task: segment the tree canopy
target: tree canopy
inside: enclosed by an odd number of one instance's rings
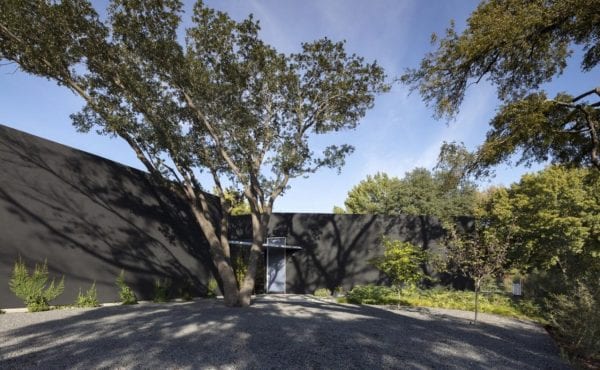
[[[185,32],[185,45],[180,44],[178,37],[183,5],[177,0],[157,1],[114,0],[109,3],[106,19],[101,19],[88,0],[67,0],[54,2],[9,0],[0,3],[0,59],[16,63],[23,71],[55,81],[83,98],[86,107],[72,116],[74,125],[80,130],[120,137],[128,143],[156,181],[183,196],[189,203],[196,221],[205,233],[223,285],[226,304],[249,304],[267,223],[275,201],[287,188],[290,179],[312,173],[323,167],[339,168],[353,148],[348,145],[330,145],[319,154],[310,149],[310,137],[356,127],[379,93],[387,90],[384,71],[376,62],[368,63],[360,56],[346,53],[343,42],[335,42],[326,38],[302,44],[299,53],[284,55],[259,38],[259,24],[252,16],[237,22],[224,13],[208,8],[199,0],[193,7],[192,24]],[[231,266],[227,229],[227,214],[215,221],[197,174],[203,171],[212,176],[223,209],[227,208],[226,186],[233,186],[246,198],[252,215],[253,237],[248,273],[239,292]]]
[[[600,227],[600,213],[599,182],[596,174],[584,169],[571,169],[553,166],[538,173],[524,175],[519,183],[514,184],[508,189],[500,189],[495,191],[489,202],[490,206],[487,211],[490,222],[489,226],[499,238],[508,241],[511,246],[508,257],[511,264],[525,271],[536,269],[544,271],[555,271],[564,277],[572,280],[589,273],[600,276],[600,245],[598,238]]]
[[[445,221],[457,216],[467,216],[473,214],[477,191],[475,184],[464,174],[473,158],[462,144],[452,143],[444,143],[441,149],[438,164],[433,171],[423,168],[416,168],[406,173],[403,178],[391,177],[384,173],[378,173],[363,180],[349,191],[345,204],[345,212],[360,214],[376,214],[397,215],[401,214],[416,215],[428,215],[435,216]],[[335,207],[336,212],[341,212],[341,208]]]
[[[600,127],[600,88],[594,80],[587,91],[575,91],[559,94],[552,98],[542,89],[544,84],[563,72],[575,48],[583,49],[581,64],[582,72],[590,72],[596,68],[600,59],[600,2],[596,0],[490,0],[483,1],[471,15],[463,32],[457,33],[453,21],[442,38],[434,34],[431,41],[437,48],[425,56],[417,69],[409,69],[402,77],[402,81],[418,91],[428,105],[433,106],[436,117],[455,118],[469,86],[486,79],[497,88],[498,97],[503,103],[493,120],[484,144],[479,148],[475,171],[481,173],[491,166],[510,159],[515,152],[521,155],[517,162],[526,164],[549,160],[558,163],[593,166],[600,170],[600,140],[598,134]]]

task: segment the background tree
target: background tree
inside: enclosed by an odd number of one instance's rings
[[[524,175],[519,183],[514,184],[507,190],[502,190],[507,195],[490,200],[494,211],[490,212],[490,224],[497,230],[506,230],[510,227],[510,241],[511,247],[508,256],[512,264],[526,272],[538,270],[558,275],[562,281],[574,281],[580,277],[590,274],[600,277],[600,244],[597,239],[600,225],[600,200],[598,193],[600,189],[596,174],[584,169],[569,169],[562,167],[553,166],[537,173]]]
[[[358,214],[413,215],[429,215],[437,217],[444,222],[451,222],[452,218],[459,216],[468,216],[473,214],[477,191],[475,184],[465,174],[471,164],[473,155],[467,151],[463,144],[453,143],[444,143],[441,149],[439,160],[433,172],[423,168],[416,168],[406,173],[404,178],[390,177],[384,173],[378,173],[373,176],[369,176],[349,191],[345,204],[345,212]]]
[[[57,2],[11,0],[0,3],[0,58],[15,63],[26,72],[56,81],[83,98],[86,104],[82,111],[72,116],[75,126],[84,132],[95,128],[99,133],[119,137],[128,143],[157,183],[178,194],[188,201],[195,219],[207,238],[212,258],[218,271],[227,305],[248,305],[268,223],[275,201],[287,188],[290,179],[311,173],[322,167],[340,167],[353,148],[347,145],[327,147],[320,155],[310,150],[309,139],[313,136],[355,127],[374,102],[375,94],[388,90],[383,70],[375,63],[366,63],[359,56],[346,54],[343,44],[324,39],[302,45],[302,52],[284,56],[258,38],[259,24],[251,17],[236,23],[224,13],[207,8],[200,1],[194,6],[191,27],[187,29],[185,47],[177,41],[183,5],[178,1],[154,1],[112,0],[105,20],[101,20],[87,0],[68,0]],[[253,240],[247,273],[242,286],[238,288],[232,266],[227,230],[228,224],[226,211],[216,216],[197,177],[198,171],[205,171],[212,176],[222,208],[227,209],[226,188],[230,185],[238,189],[248,201],[252,218]]]
[[[591,165],[600,170],[599,107],[600,88],[592,85],[587,92],[560,93],[550,100],[540,86],[562,73],[575,46],[583,48],[582,71],[589,72],[596,68],[600,59],[599,0],[537,0],[533,1],[515,0],[491,0],[482,2],[471,15],[463,32],[457,34],[453,21],[443,37],[431,36],[436,50],[427,54],[422,60],[418,69],[409,69],[401,80],[412,88],[418,90],[427,104],[433,106],[436,117],[454,118],[458,111],[468,87],[485,79],[497,87],[498,97],[503,103],[493,120],[485,142],[478,150],[475,171],[482,174],[491,166],[509,159],[512,154],[520,153],[519,163],[551,160],[556,163]]]
[[[243,194],[242,194],[234,188],[223,189],[223,195],[225,199],[226,208],[224,210],[230,215],[235,216],[244,215],[248,215],[251,213],[249,205]],[[213,193],[217,193],[220,191],[214,187]]]
[[[450,228],[450,235],[446,244],[447,252],[447,263],[450,270],[454,269],[473,280],[474,285],[475,303],[474,322],[477,322],[479,294],[481,289],[481,284],[485,278],[496,276],[505,271],[505,266],[506,256],[508,249],[508,243],[504,240],[499,239],[493,230],[488,230],[485,225],[485,221],[478,219],[472,231],[460,231],[456,228]]]
[[[488,192],[487,207],[482,210],[487,216],[487,230],[494,233],[497,239],[504,240],[510,245],[507,255],[507,264],[520,270],[526,276],[524,290],[526,297],[534,300],[541,308],[541,312],[552,326],[559,339],[572,355],[585,357],[589,360],[600,357],[600,343],[598,336],[600,329],[600,300],[600,244],[598,234],[600,223],[600,206],[598,173],[594,170],[551,166],[540,172],[524,175],[519,182],[506,189],[501,188]]]
[[[357,185],[352,188],[348,193],[347,199],[345,201],[345,212],[353,214],[383,214],[392,215],[399,214],[401,210],[398,203],[398,198],[401,192],[402,185],[402,181],[396,177],[390,177],[384,173],[378,173],[373,176],[369,175]]]

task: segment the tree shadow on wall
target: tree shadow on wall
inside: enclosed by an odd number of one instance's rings
[[[377,271],[368,261],[378,252],[376,246],[379,242],[380,235],[368,232],[375,228],[379,216],[373,215],[298,214],[276,214],[272,220],[272,235],[288,236],[288,244],[301,246],[302,250],[294,252],[290,258],[293,270],[288,270],[288,278],[289,290],[298,293],[313,293],[316,288],[325,287],[332,291],[340,286],[349,289],[355,284],[365,283],[364,279],[374,282],[381,280]]]
[[[146,174],[114,162],[8,129],[2,128],[0,139],[0,153],[3,161],[1,165],[11,175],[0,182],[0,199],[20,230],[30,248],[36,250],[35,256],[22,256],[27,259],[43,258],[45,251],[52,250],[60,254],[47,257],[51,270],[60,270],[57,258],[69,260],[70,250],[80,251],[113,270],[105,276],[74,276],[79,280],[114,280],[116,271],[123,269],[128,272],[133,287],[144,296],[151,294],[154,278],[169,278],[175,281],[191,280],[197,288],[196,295],[205,293],[206,277],[193,272],[182,262],[186,254],[197,260],[206,272],[213,269],[202,232],[191,220],[187,205],[171,193],[153,186]],[[71,277],[68,272],[56,271],[67,274],[67,280]],[[1,256],[13,259],[17,256]]]

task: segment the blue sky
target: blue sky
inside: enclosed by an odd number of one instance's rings
[[[432,111],[425,106],[417,93],[409,95],[406,86],[395,85],[390,93],[378,97],[374,106],[356,130],[336,134],[315,142],[316,147],[329,143],[348,143],[354,145],[357,151],[347,159],[346,165],[339,176],[335,170],[324,169],[306,179],[300,178],[292,181],[290,190],[276,202],[275,212],[331,212],[334,205],[342,205],[348,191],[368,175],[379,171],[401,177],[408,171],[418,166],[430,168],[435,165],[442,141],[463,141],[469,149],[474,149],[483,142],[489,121],[498,106],[493,87],[483,83],[470,89],[457,118],[453,122],[437,121],[432,118]],[[375,59],[383,66],[390,77],[397,77],[408,67],[415,67],[426,52],[430,50],[429,38],[432,32],[442,33],[452,18],[461,30],[468,16],[479,1],[457,0],[436,1],[432,0],[297,0],[215,0],[205,2],[208,6],[228,12],[234,19],[241,19],[252,13],[261,23],[263,39],[281,51],[288,53],[298,51],[301,43],[326,36],[334,40],[347,40],[347,50],[371,60]],[[77,133],[71,125],[69,115],[79,110],[83,104],[82,100],[66,89],[44,79],[29,76],[10,66],[0,67],[0,123],[27,132],[80,149],[138,168],[143,168],[129,147],[120,140],[97,135]],[[569,91],[574,94],[585,91],[597,84],[598,70],[585,74],[580,72],[576,57],[563,75],[547,86],[549,92]],[[515,168],[500,166],[491,184],[507,185],[518,180],[523,173],[539,168]],[[96,3],[98,9],[103,8],[105,3],[100,1]]]

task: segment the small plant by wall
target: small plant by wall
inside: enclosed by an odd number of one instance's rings
[[[154,295],[153,302],[158,303],[164,303],[169,301],[169,292],[171,285],[171,281],[168,279],[155,279],[154,291]]]
[[[42,264],[36,264],[33,273],[30,275],[24,262],[20,258],[15,264],[9,285],[10,289],[18,298],[22,299],[27,307],[29,312],[45,311],[50,309],[49,302],[58,297],[64,290],[64,275],[57,285],[53,279],[48,286],[48,275],[47,260]]]
[[[137,304],[137,298],[133,290],[126,284],[125,279],[125,274],[124,270],[122,270],[117,278],[116,283],[119,288],[119,296],[122,304],[127,305],[133,304]]]
[[[208,282],[207,289],[207,297],[213,298],[217,296],[218,289],[218,284],[216,280],[212,277],[211,277]]]
[[[315,291],[313,295],[317,297],[329,297],[331,296],[331,292],[326,288],[320,288],[316,290]]]
[[[96,287],[94,282],[90,288],[83,294],[80,287],[79,292],[77,298],[75,302],[75,306],[81,308],[92,307],[96,307],[100,306],[97,296],[97,292]]]

